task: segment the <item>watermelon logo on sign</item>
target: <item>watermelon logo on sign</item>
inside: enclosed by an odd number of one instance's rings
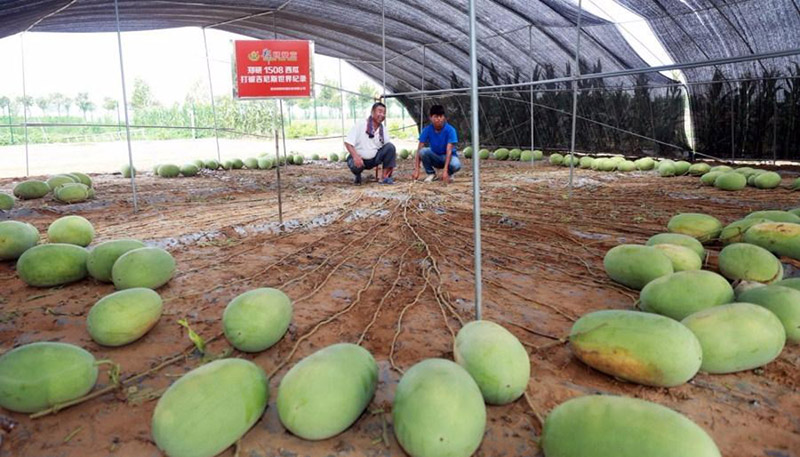
[[[248,57],[250,61],[256,62],[258,61],[260,56],[258,52],[257,51],[253,51],[248,54]]]

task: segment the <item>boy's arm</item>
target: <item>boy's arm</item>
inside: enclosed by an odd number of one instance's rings
[[[448,136],[448,142],[446,148],[446,154],[444,167],[443,172],[443,182],[446,186],[449,180],[449,166],[451,161],[452,153],[454,145],[458,142],[457,134],[454,128],[450,127],[450,132]]]
[[[446,147],[446,155],[445,160],[442,177],[442,181],[444,185],[447,185],[449,180],[449,167],[452,155],[453,143],[448,143]]]
[[[415,180],[419,178],[420,168],[420,163],[421,161],[420,156],[420,152],[423,147],[426,144],[420,141],[418,144],[417,152],[415,153],[414,162],[414,170],[412,174],[412,179]]]

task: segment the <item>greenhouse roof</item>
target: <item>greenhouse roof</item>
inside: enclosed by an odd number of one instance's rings
[[[676,63],[767,53],[800,48],[800,1],[792,0],[618,0],[624,5],[647,20]],[[800,56],[795,57],[761,60],[718,67],[727,78],[737,78],[748,74],[758,77],[777,71],[799,75]],[[703,81],[711,79],[715,67],[705,67],[687,71],[688,80]]]
[[[149,1],[119,0],[121,29],[127,31],[189,26],[210,27],[259,38],[314,39],[317,52],[344,59],[380,82],[382,78],[382,1],[372,0],[259,0],[241,1],[165,0]],[[800,7],[797,0],[761,0],[731,1],[709,0],[619,0],[624,5],[647,19],[675,62],[680,63],[790,49],[800,47]],[[478,0],[479,56],[484,82],[497,84],[530,81],[532,67],[540,67],[538,79],[567,76],[574,56],[578,13],[577,2],[561,0]],[[423,64],[426,70],[425,89],[465,88],[469,73],[468,4],[466,0],[443,1],[385,1],[386,87],[393,92],[420,90]],[[26,30],[44,32],[116,32],[113,0],[0,0],[0,38]],[[582,26],[581,57],[586,65],[582,72],[602,72],[648,67],[644,60],[632,49],[615,24],[583,11],[581,17]],[[774,59],[718,66],[728,78],[750,73],[756,76],[775,69],[785,72],[798,57]],[[688,70],[689,80],[710,80],[715,66]],[[633,83],[634,78],[607,80],[606,84]],[[665,82],[667,78],[651,72],[650,81]]]

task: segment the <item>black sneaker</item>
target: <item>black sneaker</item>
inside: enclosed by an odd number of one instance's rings
[[[362,183],[362,175],[360,174],[356,174],[355,177],[354,184],[357,185],[361,185]]]

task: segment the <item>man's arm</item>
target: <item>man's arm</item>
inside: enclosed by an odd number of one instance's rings
[[[356,150],[354,146],[356,142],[358,135],[358,124],[353,126],[345,139],[344,144],[346,149],[350,154],[353,157],[354,165],[358,168],[364,167],[363,160]]]
[[[345,142],[345,147],[346,149],[350,154],[353,158],[354,164],[357,168],[359,168],[363,167],[363,160],[357,152],[355,148],[352,144]]]

